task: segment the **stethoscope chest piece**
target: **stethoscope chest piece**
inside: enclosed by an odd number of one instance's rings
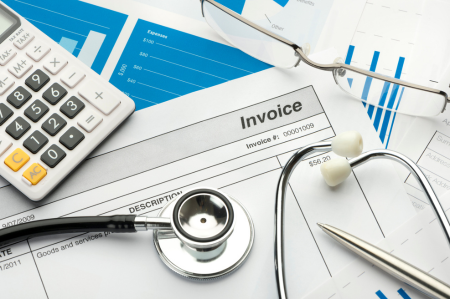
[[[173,200],[160,211],[158,217],[170,218],[174,229],[166,230],[154,230],[154,244],[161,259],[168,267],[180,275],[193,279],[214,279],[229,274],[242,265],[252,248],[255,234],[253,221],[244,207],[236,200],[218,190],[207,188],[197,188],[187,192]]]

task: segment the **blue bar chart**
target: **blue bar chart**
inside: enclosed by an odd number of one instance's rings
[[[50,37],[68,51],[80,59],[98,73],[101,73],[123,27],[128,16],[120,13],[103,8],[80,1],[74,0],[25,0],[21,1],[11,0],[4,0],[5,3]]]
[[[383,82],[382,87],[372,92],[371,88],[374,78],[367,76],[364,85],[361,96],[362,102],[365,108],[367,106],[367,113],[369,117],[373,122],[373,126],[378,133],[381,141],[387,149],[397,113],[390,111],[392,110],[396,110],[400,104],[403,96],[404,88],[396,84],[392,84],[387,82]],[[399,57],[395,72],[395,78],[400,79],[405,61],[405,57]],[[374,51],[369,71],[376,72],[377,65],[381,54],[379,51]],[[355,46],[350,45],[347,52],[345,63],[350,65],[355,51]],[[379,98],[377,107],[371,104],[367,105],[366,101],[368,100],[369,93],[379,93],[375,96]],[[349,87],[352,88],[353,80],[352,78],[348,78]]]
[[[132,98],[136,104],[136,111],[184,95],[220,84],[258,72],[273,67],[244,53],[238,49],[143,20],[138,20],[133,32],[111,78],[110,82]]]

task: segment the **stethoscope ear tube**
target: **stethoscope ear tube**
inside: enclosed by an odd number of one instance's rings
[[[36,237],[45,236],[56,234],[73,233],[98,232],[131,233],[136,232],[135,223],[136,215],[117,215],[113,216],[74,217],[41,220],[17,225],[0,230],[0,246],[1,246]]]
[[[327,152],[332,150],[332,142],[318,142],[302,148],[292,156],[286,164],[280,176],[277,188],[275,207],[275,268],[278,292],[281,299],[286,299],[287,295],[284,270],[284,211],[286,190],[289,182],[289,178],[298,164],[307,157],[318,152]],[[430,203],[445,234],[450,244],[450,223],[431,185],[422,171],[411,159],[399,153],[389,150],[380,149],[366,152],[355,158],[347,161],[352,169],[362,165],[367,162],[373,159],[389,159],[398,162],[407,168],[416,179]]]

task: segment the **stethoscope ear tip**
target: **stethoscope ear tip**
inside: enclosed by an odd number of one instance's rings
[[[360,133],[356,131],[347,131],[339,134],[335,136],[332,140],[332,151],[338,155],[344,157],[350,157],[350,158],[359,156],[363,150],[363,141],[362,137]]]
[[[347,159],[343,158],[334,158],[321,165],[320,169],[323,177],[325,181],[329,186],[333,187],[338,185],[344,181],[351,173],[351,167]]]
[[[328,185],[333,187],[338,185],[344,181],[351,173],[352,169],[348,161],[348,160],[343,157],[357,157],[363,152],[363,140],[361,134],[356,131],[346,131],[335,136],[332,141],[332,151],[343,158],[334,158],[322,164],[320,169],[323,177]]]

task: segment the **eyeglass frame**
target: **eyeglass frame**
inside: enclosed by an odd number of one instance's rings
[[[299,60],[293,67],[297,67],[300,63],[302,61],[311,67],[325,71],[330,71],[333,73],[333,77],[337,85],[340,86],[336,79],[336,75],[339,76],[343,69],[351,71],[380,80],[418,90],[435,94],[439,94],[445,98],[443,107],[441,113],[445,111],[447,104],[450,103],[450,99],[446,92],[436,89],[427,87],[402,80],[390,77],[342,63],[338,62],[331,64],[325,64],[317,63],[309,59],[300,46],[277,34],[267,30],[245,18],[214,0],[200,0],[202,13],[205,18],[203,6],[204,2],[208,2],[238,20],[262,33],[267,35],[284,44],[291,47],[295,51],[295,55],[299,56]],[[358,98],[362,101],[365,100]]]

